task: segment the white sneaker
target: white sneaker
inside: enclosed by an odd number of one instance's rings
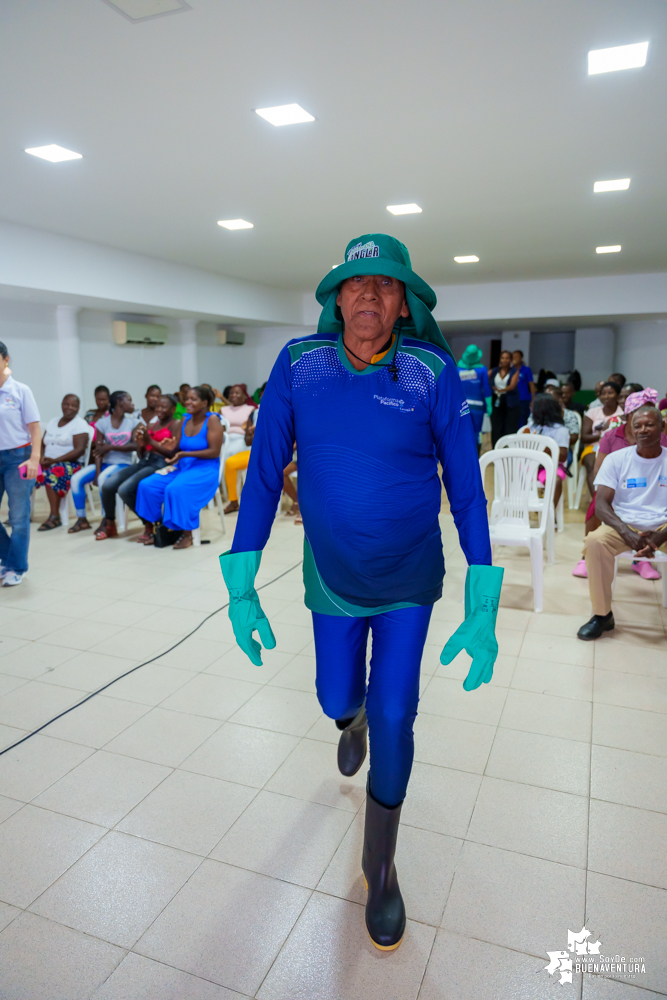
[[[2,577],[2,587],[13,586],[21,584],[24,574],[11,571],[5,571]]]

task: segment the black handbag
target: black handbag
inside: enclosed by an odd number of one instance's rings
[[[170,529],[162,523],[156,523],[154,530],[154,546],[160,548],[173,546],[181,535],[181,530]]]

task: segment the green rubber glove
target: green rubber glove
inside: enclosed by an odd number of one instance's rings
[[[253,638],[253,631],[257,631],[265,649],[273,649],[277,644],[269,623],[260,605],[254,582],[261,561],[261,551],[234,553],[228,551],[219,556],[223,576],[230,596],[229,615],[233,628],[237,644],[255,665],[262,666],[260,642]]]
[[[493,406],[493,402],[492,397],[485,397],[486,409],[487,415],[491,417]]]
[[[495,629],[499,599],[504,571],[502,567],[478,565],[468,567],[465,588],[465,620],[448,640],[440,657],[441,663],[449,664],[461,650],[465,649],[472,658],[470,669],[463,683],[464,690],[470,691],[491,680],[498,651]]]

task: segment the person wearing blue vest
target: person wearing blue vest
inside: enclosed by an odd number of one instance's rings
[[[305,529],[303,570],[306,606],[312,611],[316,657],[316,688],[321,707],[339,728],[338,767],[345,776],[360,770],[370,745],[362,868],[367,884],[366,924],[373,944],[384,951],[399,947],[407,923],[394,862],[399,821],[413,760],[413,727],[418,705],[420,663],[434,601],[440,599],[445,568],[439,522],[441,498],[438,464],[468,566],[465,590],[465,618],[444,647],[440,660],[448,664],[464,647],[473,659],[463,687],[469,692],[490,681],[498,649],[495,627],[503,570],[492,566],[486,503],[479,469],[473,424],[455,363],[431,312],[437,302],[433,290],[413,271],[406,246],[385,234],[367,234],[347,244],[344,262],[326,275],[315,293],[323,308],[317,333],[292,340],[279,353],[262,398],[262,418],[256,430],[232,548],[219,557],[230,597],[229,613],[237,643],[254,664],[261,665],[261,646],[252,633],[256,631],[267,650],[276,647],[275,638],[260,605],[254,582],[283,489],[283,472],[298,441],[299,503]],[[353,411],[365,434],[351,437],[340,413]],[[366,647],[371,634],[370,676],[366,682]]]
[[[479,451],[481,443],[481,433],[483,420],[485,413],[490,416],[492,412],[492,395],[486,368],[482,364],[482,350],[472,343],[467,347],[458,363],[459,375],[470,411]]]

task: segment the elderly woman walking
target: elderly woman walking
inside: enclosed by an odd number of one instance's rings
[[[316,689],[321,706],[339,729],[338,764],[343,775],[355,775],[365,760],[368,734],[370,746],[362,869],[368,886],[366,922],[373,945],[386,951],[399,947],[405,928],[405,911],[394,862],[399,820],[413,761],[413,727],[418,705],[420,664],[433,604],[442,594],[444,563],[439,523],[441,496],[438,461],[468,567],[465,620],[443,649],[442,662],[449,662],[464,646],[474,658],[463,688],[470,691],[491,679],[497,648],[494,631],[503,569],[492,567],[485,497],[480,477],[474,429],[457,368],[431,312],[436,302],[434,291],[413,271],[406,246],[390,236],[372,233],[349,243],[343,264],[328,273],[316,292],[323,309],[317,334],[290,342],[280,353],[264,393],[232,548],[221,556],[222,571],[230,593],[230,616],[237,641],[253,662],[260,665],[260,644],[251,636],[255,629],[267,649],[276,644],[253,583],[283,489],[283,471],[290,461],[295,439],[299,449],[299,503],[305,531],[304,565],[305,603],[312,613],[316,655]],[[353,413],[364,434],[351,436],[343,414]],[[366,646],[372,635],[371,675],[366,683]]]

